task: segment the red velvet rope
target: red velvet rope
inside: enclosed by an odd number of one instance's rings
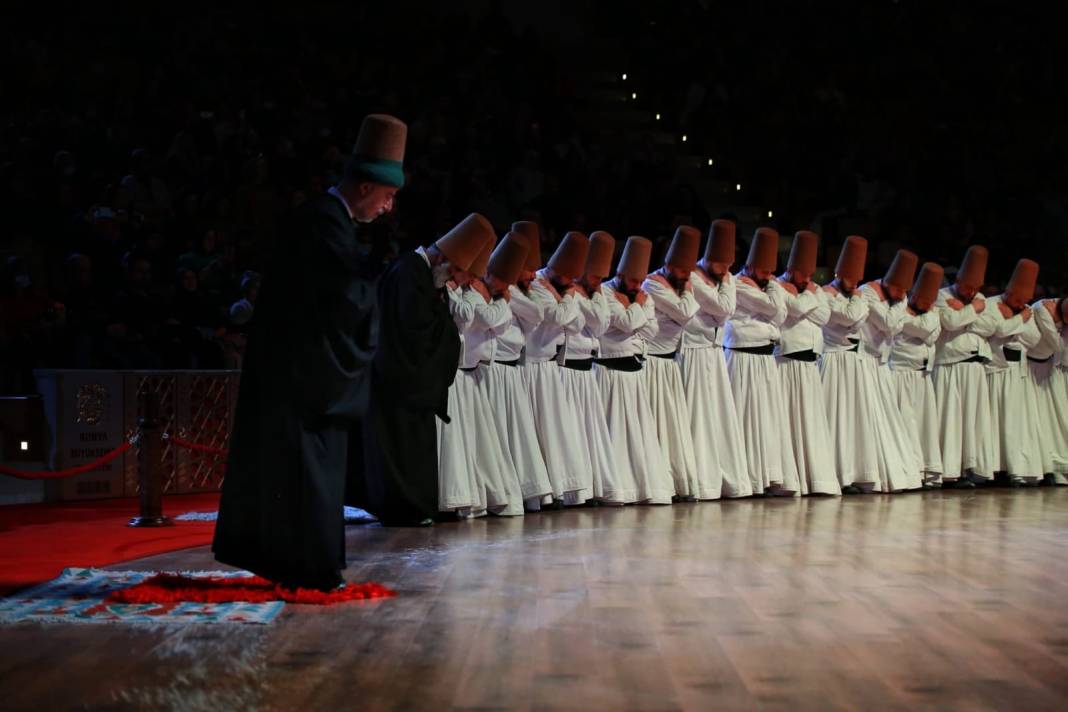
[[[228,455],[228,449],[210,447],[190,442],[176,436],[169,436],[169,440],[177,446],[199,452],[224,456]]]
[[[31,472],[21,471],[0,465],[0,473],[25,480],[37,480],[66,478],[92,471],[115,459],[132,448],[132,442],[126,441],[114,450],[90,462],[60,471],[45,471]]]

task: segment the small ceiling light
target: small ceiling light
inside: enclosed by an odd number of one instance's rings
[[[628,74],[624,73],[622,75],[622,80],[626,81],[627,79],[627,75]]]
[[[709,166],[713,166],[714,161],[713,160],[712,158],[709,158],[707,164]]]
[[[743,186],[739,183],[737,184],[736,185],[736,191],[741,191],[742,187]]]
[[[632,99],[637,99],[637,93],[635,92],[633,93],[632,94]]]
[[[685,142],[687,141],[687,135],[683,134],[681,138],[682,141]]]
[[[662,114],[658,113],[655,116],[655,118],[658,122],[661,118],[661,115]]]
[[[20,450],[23,451],[28,451],[29,449],[29,445],[28,441],[20,441]]]
[[[773,211],[769,210],[767,216],[768,214],[768,218],[772,218],[773,216]]]

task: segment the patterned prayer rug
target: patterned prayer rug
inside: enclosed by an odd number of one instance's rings
[[[268,624],[281,612],[285,604],[281,599],[256,602],[229,601],[215,602],[166,601],[133,603],[110,602],[105,599],[122,590],[137,586],[159,573],[151,571],[108,571],[90,568],[68,568],[57,578],[0,599],[0,623],[34,622],[159,624],[234,623]],[[246,579],[251,582],[254,578],[247,572],[189,572],[182,575],[193,579],[214,578],[232,580]]]

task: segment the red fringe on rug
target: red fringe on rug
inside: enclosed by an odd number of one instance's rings
[[[105,601],[109,603],[147,603],[192,602],[212,603],[227,602],[243,602],[258,603],[280,600],[290,603],[328,605],[349,601],[392,597],[397,594],[390,589],[374,582],[359,584],[349,583],[343,588],[327,592],[311,589],[288,589],[260,577],[195,577],[161,572],[134,586],[114,592]]]

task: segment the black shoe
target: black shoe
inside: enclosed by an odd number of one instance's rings
[[[962,490],[975,489],[977,485],[969,480],[962,478],[954,481],[945,482],[941,485],[943,489],[957,489]]]
[[[379,521],[383,527],[430,527],[434,525],[434,519],[430,518],[425,518],[420,520],[410,519],[383,519]]]
[[[842,487],[842,495],[856,495],[863,494],[864,490],[858,486],[854,484],[850,484]]]

